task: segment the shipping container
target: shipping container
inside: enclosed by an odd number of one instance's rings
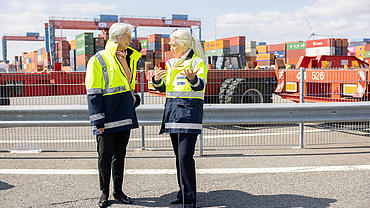
[[[285,43],[283,44],[272,44],[268,45],[268,47],[267,51],[271,52],[274,51],[285,51]]]
[[[284,50],[280,51],[273,51],[267,52],[272,54],[276,57],[274,58],[285,58],[286,56],[286,51]]]
[[[75,50],[76,48],[76,40],[71,40],[70,45],[71,50]]]
[[[230,47],[235,46],[245,46],[245,40],[246,40],[245,36],[234,36],[236,37],[223,38],[220,40],[229,40],[229,45]]]
[[[327,55],[334,55],[335,53],[335,47],[314,47],[310,48],[306,48],[306,56],[310,56]]]
[[[99,16],[99,20],[101,21],[110,22],[118,22],[118,20],[119,16],[117,15],[106,15],[102,14]]]
[[[26,36],[32,36],[39,37],[39,33],[33,32],[28,32],[27,31]]]
[[[302,41],[300,42],[286,43],[286,48],[287,52],[289,50],[305,50],[306,48],[306,42],[302,42]]]
[[[217,40],[215,41],[206,41],[204,47],[205,50],[224,49],[229,49],[230,47],[230,41],[228,40]]]
[[[152,50],[159,51],[161,50],[161,43],[159,42],[149,42],[148,45],[148,50]]]
[[[305,56],[306,54],[306,49],[300,49],[298,50],[287,50],[286,53],[286,58],[299,58],[301,56]]]
[[[205,50],[205,56],[215,56],[230,55],[230,48],[226,48],[222,49],[221,47],[221,49]]]
[[[245,46],[230,46],[230,54],[239,54],[245,56]]]
[[[148,48],[148,40],[141,40],[140,43],[142,49],[144,49]]]
[[[187,20],[188,19],[188,15],[180,14],[172,14],[172,19],[177,20]]]
[[[256,48],[256,41],[246,41],[245,45],[246,51],[247,52],[251,52],[247,50],[257,49]]]
[[[94,45],[79,45],[77,44],[76,52],[76,56],[81,55],[93,55],[95,51],[94,50]]]
[[[290,65],[296,65],[298,62],[300,58],[286,58],[286,63]]]
[[[370,51],[365,51],[365,58],[370,58]]]
[[[258,42],[257,45],[266,45],[266,42]]]
[[[148,43],[159,42],[160,44],[162,36],[161,34],[160,34],[150,34],[152,35],[148,35]]]
[[[257,45],[256,47],[257,53],[264,53],[268,52],[268,46],[266,45]]]
[[[264,53],[266,54],[257,54],[257,61],[260,60],[266,61],[267,60],[274,60],[274,55],[269,53]]]
[[[76,50],[70,50],[70,65],[71,71],[75,71],[76,69]]]
[[[327,38],[327,39],[310,40],[307,40],[306,43],[306,48],[312,48],[321,47],[319,48],[326,47],[331,47],[335,45],[335,40],[331,38]],[[327,54],[330,55],[332,54]],[[324,53],[323,55],[325,55]]]
[[[361,52],[365,51],[365,45],[361,46],[356,46],[356,52]]]
[[[96,37],[98,38],[92,38],[94,39],[94,43],[95,47],[105,47],[105,42],[104,38]]]
[[[77,49],[78,45],[94,45],[93,33],[82,33],[78,35],[76,35],[76,47]]]

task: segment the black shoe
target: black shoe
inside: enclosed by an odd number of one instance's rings
[[[131,198],[126,196],[123,192],[119,193],[113,193],[113,197],[120,202],[124,204],[132,204],[132,200]]]
[[[170,204],[181,204],[184,202],[180,199],[176,199],[172,201],[171,200]]]
[[[108,197],[107,195],[103,193],[100,197],[99,200],[98,204],[100,208],[106,208],[108,205]]]

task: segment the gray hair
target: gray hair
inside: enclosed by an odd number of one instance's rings
[[[119,37],[124,34],[131,34],[133,26],[129,24],[125,23],[115,23],[110,27],[109,32],[109,38],[110,40],[114,40],[114,37]]]
[[[171,39],[172,37],[175,41],[177,43],[181,45],[187,49],[193,49],[194,53],[205,61],[205,58],[202,45],[201,45],[200,41],[192,36],[189,31],[185,30],[177,30],[171,34]]]

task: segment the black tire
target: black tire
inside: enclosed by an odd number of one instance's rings
[[[7,87],[5,86],[0,86],[0,105],[10,105],[10,99],[8,93]]]
[[[259,83],[251,82],[247,80],[242,78],[238,78],[233,81],[230,85],[227,91],[227,95],[225,97],[225,103],[265,103],[272,102],[271,98],[271,94],[265,94],[263,90],[264,83]]]
[[[229,78],[225,80],[224,80],[219,89],[219,103],[221,104],[225,103],[225,96],[227,95],[227,91],[230,85],[235,79],[233,78]]]

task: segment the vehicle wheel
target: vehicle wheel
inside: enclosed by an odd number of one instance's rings
[[[229,79],[224,80],[220,88],[219,89],[219,103],[221,104],[225,103],[225,97],[227,93],[227,91],[230,85],[235,79],[233,78],[227,78]]]
[[[227,95],[225,97],[226,102],[224,103],[263,103],[265,102],[264,97],[264,95],[259,84],[251,83],[244,79],[240,78],[238,78],[233,81],[230,85],[227,91]]]
[[[0,89],[0,105],[10,105],[10,98],[8,96],[7,88],[5,86],[1,86]]]

